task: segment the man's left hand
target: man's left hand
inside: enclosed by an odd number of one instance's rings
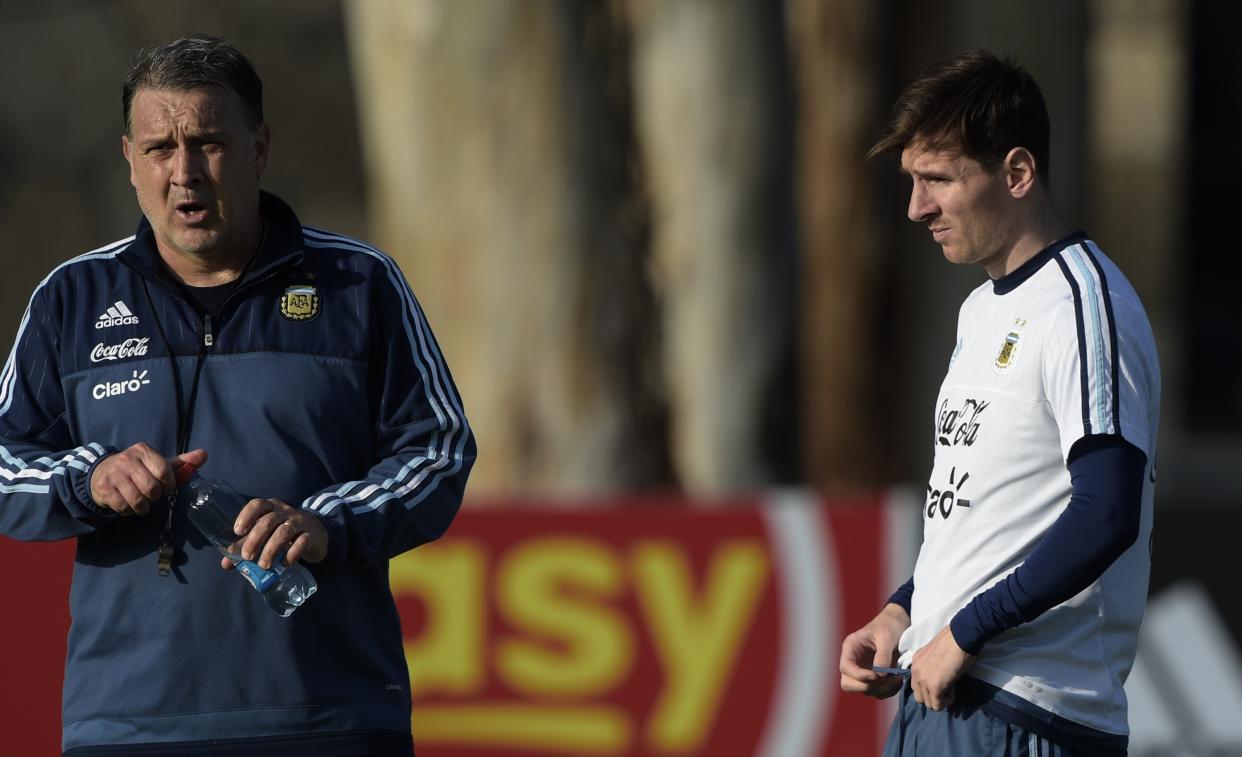
[[[952,704],[955,697],[955,683],[974,660],[974,656],[967,653],[959,647],[947,625],[933,640],[914,654],[911,669],[911,686],[915,700],[933,710],[941,710]]]
[[[329,537],[326,528],[317,516],[276,499],[252,499],[242,510],[234,524],[234,531],[241,538],[240,551],[244,559],[255,561],[264,569],[270,568],[280,554],[285,553],[285,562],[290,565],[301,559],[313,563],[322,561],[327,555]],[[221,565],[230,569],[233,563],[224,557]]]

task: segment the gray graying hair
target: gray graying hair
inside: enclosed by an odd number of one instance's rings
[[[198,34],[156,46],[144,48],[136,54],[125,77],[123,89],[123,116],[125,131],[129,135],[132,129],[131,108],[134,95],[142,88],[184,91],[216,85],[237,97],[248,125],[257,130],[264,122],[262,99],[262,82],[250,61],[228,41],[220,37]]]

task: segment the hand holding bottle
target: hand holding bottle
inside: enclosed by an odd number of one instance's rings
[[[233,545],[233,551],[244,559],[253,561],[265,569],[270,569],[278,555],[283,555],[286,563],[292,565],[300,559],[313,563],[321,562],[327,555],[329,537],[326,528],[317,516],[289,505],[281,500],[270,498],[250,498],[241,509],[232,524],[232,532],[239,538]],[[176,481],[179,486],[187,482],[200,465],[183,462],[175,466]],[[226,556],[222,561],[222,568],[232,569],[235,563]]]
[[[287,617],[317,590],[317,582],[305,567],[294,563],[297,557],[287,560],[284,549],[296,544],[301,534],[295,533],[287,537],[279,536],[283,524],[302,522],[293,508],[280,501],[245,497],[223,482],[208,479],[196,473],[194,464],[184,463],[176,468],[176,480],[184,495],[189,519],[222,554],[222,566],[229,569],[237,568],[255,590],[259,592],[272,610]],[[313,516],[306,514],[324,534],[322,540],[308,539],[300,545],[301,554],[306,557],[306,544],[323,544],[318,559],[326,554],[327,535],[324,526]],[[255,556],[260,556],[266,564],[255,563]]]
[[[241,555],[246,559],[255,561],[263,568],[270,568],[277,556],[283,553],[288,564],[293,564],[300,559],[313,563],[321,562],[327,555],[329,537],[326,528],[317,516],[307,511],[295,508],[279,499],[250,499],[234,523],[234,533],[244,538],[240,546]]]

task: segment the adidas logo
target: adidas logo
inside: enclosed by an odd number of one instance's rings
[[[118,300],[103,313],[99,317],[95,325],[95,329],[105,329],[113,326],[126,325],[135,325],[139,323],[138,317],[132,313],[122,300]]]

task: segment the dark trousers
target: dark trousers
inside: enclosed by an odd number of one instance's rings
[[[207,742],[192,742],[80,747],[63,752],[64,757],[172,757],[414,757],[414,746],[411,734],[389,731],[366,731],[345,733],[246,739],[224,739]]]
[[[1087,757],[1079,753],[1068,750],[1034,733],[993,717],[973,706],[955,704],[944,710],[933,711],[915,701],[908,683],[902,690],[900,704],[889,733],[883,757]]]

